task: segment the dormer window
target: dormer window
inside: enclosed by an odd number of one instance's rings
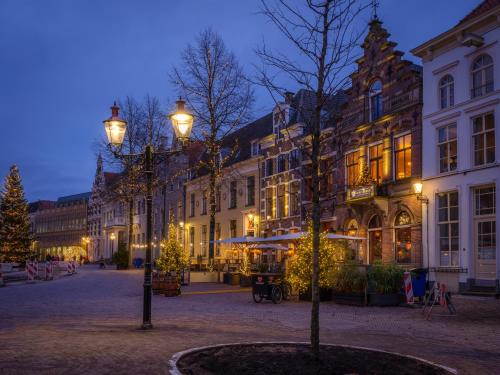
[[[257,156],[261,154],[261,146],[260,142],[256,141],[253,141],[251,144],[251,156]]]
[[[369,99],[370,121],[374,121],[382,116],[382,84],[380,80],[376,80],[371,86],[369,92]]]
[[[287,104],[280,104],[275,108],[273,118],[273,133],[278,137],[276,138],[281,138],[285,135],[282,132],[283,129],[285,129],[288,118],[289,112],[289,105]]]

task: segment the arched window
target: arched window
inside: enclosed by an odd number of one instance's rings
[[[488,93],[493,91],[494,86],[493,67],[493,59],[488,54],[484,54],[475,59],[472,65],[472,87],[471,94],[472,98],[484,95]]]
[[[371,86],[369,92],[370,119],[370,121],[374,121],[382,116],[382,84],[380,80],[376,80]]]
[[[411,239],[411,219],[408,213],[402,210],[397,216],[395,222],[394,232],[395,244],[395,257],[397,263],[411,263],[412,242]]]
[[[440,100],[441,108],[443,109],[454,105],[454,78],[450,75],[445,75],[440,81],[439,86],[440,96]]]
[[[379,215],[374,215],[370,220],[368,224],[369,255],[370,264],[382,260],[382,224],[381,219]]]

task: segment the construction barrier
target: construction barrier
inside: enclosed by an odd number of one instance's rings
[[[75,274],[76,272],[76,261],[73,260],[71,263],[72,267],[72,273]]]
[[[412,285],[411,276],[410,272],[404,272],[404,287],[406,299],[406,303],[408,304],[412,304],[414,303],[414,299]]]
[[[31,283],[35,281],[35,275],[36,275],[35,271],[35,267],[33,262],[28,262],[26,263],[27,281],[29,283]]]
[[[69,261],[68,260],[67,267],[67,274],[68,276],[73,274],[72,269],[73,269],[72,266],[71,262]]]
[[[53,266],[52,262],[48,261],[45,264],[45,280],[53,280]]]
[[[5,285],[3,278],[2,266],[0,264],[0,287],[6,286]]]

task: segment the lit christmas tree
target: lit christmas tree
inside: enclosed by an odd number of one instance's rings
[[[306,235],[300,239],[295,253],[290,260],[289,269],[287,278],[295,291],[302,292],[306,292],[311,286],[313,268],[312,263],[313,248],[312,243],[312,227],[310,224]],[[332,273],[336,264],[345,260],[349,248],[346,241],[332,241],[327,238],[327,233],[323,231],[320,235],[319,260],[320,262],[319,287],[330,287],[332,282]]]
[[[0,251],[1,257],[7,261],[18,262],[23,262],[33,255],[30,249],[31,241],[29,216],[28,215],[28,204],[25,198],[24,191],[17,166],[13,165],[10,169],[10,173],[5,180],[4,188],[1,194],[0,209]]]
[[[161,252],[160,256],[157,260],[157,265],[160,270],[167,272],[176,272],[178,278],[180,281],[181,270],[187,265],[188,261],[187,252],[186,253],[177,239],[177,230],[172,215],[169,220],[168,235],[167,239],[161,242]]]

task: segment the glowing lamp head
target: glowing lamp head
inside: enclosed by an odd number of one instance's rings
[[[194,118],[194,116],[185,110],[185,101],[180,98],[180,99],[175,102],[177,107],[175,112],[169,115],[170,120],[172,121],[172,125],[177,139],[181,141],[187,140],[190,136]]]
[[[123,143],[126,131],[127,122],[119,117],[119,108],[115,102],[111,109],[112,113],[111,117],[103,121],[105,129],[109,144],[115,146],[121,146]]]
[[[413,184],[413,186],[415,193],[419,195],[422,194],[423,184],[421,182],[417,182]]]
[[[116,237],[114,233],[111,233],[110,235],[110,239],[113,240],[115,240]]]

